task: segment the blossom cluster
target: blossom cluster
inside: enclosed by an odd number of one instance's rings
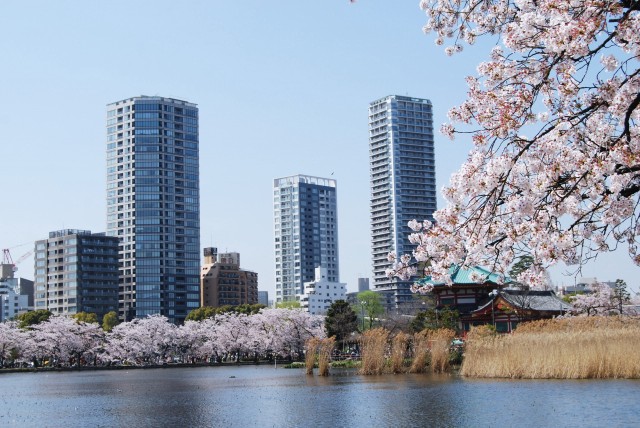
[[[435,33],[437,45],[453,40],[446,53],[459,52],[463,43],[472,44],[480,37],[494,37],[496,42],[488,60],[477,67],[478,76],[466,78],[469,88],[467,100],[449,112],[450,122],[441,131],[452,138],[461,133],[471,133],[474,146],[466,161],[443,190],[447,206],[434,213],[435,225],[413,222],[411,240],[417,246],[412,255],[424,274],[445,282],[452,263],[465,267],[481,265],[506,276],[515,259],[525,254],[533,257],[532,267],[516,279],[535,287],[546,286],[546,268],[560,262],[576,267],[621,244],[627,246],[631,259],[640,266],[640,254],[637,249],[640,226],[637,207],[640,187],[640,132],[637,125],[640,115],[640,72],[637,67],[640,50],[640,4],[610,0],[421,0],[421,6],[428,16],[424,31]],[[416,262],[397,260],[392,270],[399,276],[405,275]]]
[[[579,294],[572,298],[573,310],[574,313],[588,315],[605,314],[612,309],[612,301],[613,293],[611,288],[606,283],[596,283],[592,285],[589,293]]]
[[[277,355],[284,357],[302,352],[305,342],[312,337],[324,338],[324,317],[312,315],[299,309],[263,309],[258,314],[250,315],[231,313],[220,314],[202,321],[188,321],[182,326],[173,325],[163,316],[152,316],[119,324],[106,334],[98,324],[80,322],[65,316],[55,316],[28,329],[20,329],[15,322],[0,323],[0,367],[10,364],[46,364],[60,366],[121,364],[138,365],[159,364],[175,361],[219,361],[246,355],[258,356]]]

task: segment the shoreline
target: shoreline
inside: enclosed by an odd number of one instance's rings
[[[143,365],[123,365],[101,366],[56,367],[42,367],[36,368],[32,367],[20,368],[4,368],[0,369],[0,375],[7,373],[22,373],[59,372],[89,371],[112,370],[148,369],[169,368],[209,367],[257,365],[274,365],[274,363],[269,361],[264,360],[259,362],[251,361],[246,361],[227,363],[174,363]],[[292,363],[284,360],[280,366]]]

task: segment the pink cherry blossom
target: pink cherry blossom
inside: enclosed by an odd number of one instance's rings
[[[588,315],[606,314],[616,306],[612,302],[613,291],[606,283],[596,283],[591,286],[590,293],[575,295],[577,296],[572,297],[573,312],[578,315]]]
[[[486,61],[478,65],[477,76],[467,78],[468,94],[466,101],[449,111],[450,122],[441,129],[447,137],[470,134],[474,147],[467,159],[442,192],[448,204],[434,214],[435,226],[418,228],[420,219],[412,223],[413,262],[393,256],[389,274],[407,278],[418,261],[425,269],[417,274],[429,275],[438,281],[447,281],[449,267],[454,264],[465,267],[481,265],[506,276],[515,259],[526,254],[533,256],[532,268],[521,277],[534,287],[545,288],[546,282],[545,269],[560,262],[576,268],[620,244],[628,246],[631,259],[640,266],[637,250],[640,212],[637,208],[640,188],[640,72],[637,65],[640,52],[640,9],[636,3],[615,0],[422,0],[419,5],[426,13],[424,32],[435,34],[437,44],[450,40],[446,54],[456,54],[463,43],[472,43],[481,37],[489,37],[496,42]]]

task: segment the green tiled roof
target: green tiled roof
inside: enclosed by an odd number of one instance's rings
[[[478,266],[467,269],[463,269],[455,265],[448,270],[454,285],[479,284],[477,283],[491,282],[496,284],[500,283],[500,275],[489,271],[488,270]],[[431,279],[431,277],[426,277],[417,281],[418,284],[425,285],[429,284],[433,286],[439,286],[446,284],[443,282],[436,282]],[[480,275],[485,279],[481,282],[475,281],[471,279],[473,273]],[[505,278],[502,282],[511,282],[509,278]]]

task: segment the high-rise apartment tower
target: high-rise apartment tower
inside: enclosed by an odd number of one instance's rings
[[[154,314],[164,315],[172,322],[180,324],[191,310],[199,306],[200,223],[199,212],[199,156],[198,111],[196,104],[171,98],[138,96],[107,105],[107,234],[120,238],[120,278],[119,311],[121,318],[126,319]]]
[[[276,302],[296,301],[304,292],[304,283],[315,280],[315,268],[320,267],[326,268],[328,281],[339,282],[338,230],[337,217],[337,193],[336,180],[302,175],[274,179],[275,248],[276,282]]]
[[[408,241],[408,235],[412,232],[407,225],[410,220],[431,220],[436,207],[435,166],[432,115],[432,106],[430,100],[393,95],[372,102],[369,107],[369,141],[371,189],[370,212],[374,285],[376,289],[393,291],[394,295],[395,309],[400,310],[414,300],[409,289],[411,283],[387,278],[384,271],[390,266],[386,256],[391,250],[399,254],[410,253],[415,247]]]

